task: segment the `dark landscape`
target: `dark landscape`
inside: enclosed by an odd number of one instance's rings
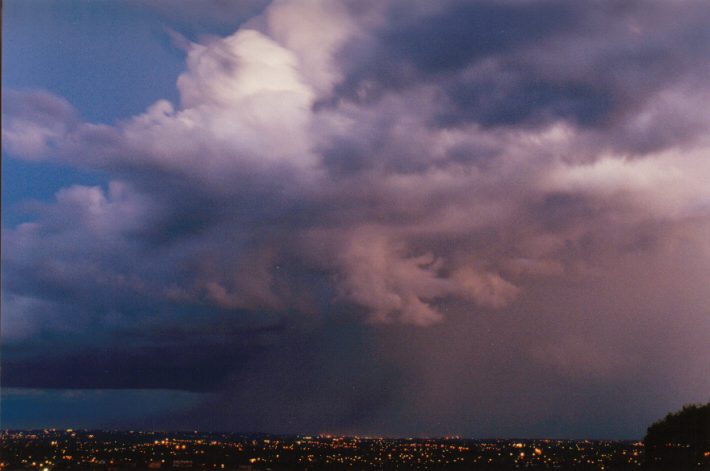
[[[637,469],[670,470],[710,470],[710,403],[703,405],[689,405],[649,426],[645,440],[481,439],[468,439],[460,437],[420,438],[396,438],[325,435],[286,435],[190,432],[125,431],[54,429],[23,431],[6,430],[1,432],[1,452],[0,469],[25,469],[43,471],[70,469],[85,470],[162,469],[289,470],[502,470],[527,469],[594,470],[619,471]]]
[[[460,437],[420,438],[396,438],[323,435],[318,436],[190,432],[122,431],[55,429],[24,431],[2,431],[2,458],[0,468],[45,471],[68,469],[87,470],[162,469],[293,470],[502,470],[527,469],[594,470],[619,471],[637,469],[664,470],[710,470],[710,403],[701,406],[691,405],[656,422],[650,426],[644,440],[484,439],[468,439]]]
[[[521,468],[599,470],[624,470],[639,469],[645,455],[642,442],[622,441],[555,440],[475,440],[456,438],[408,438],[398,439],[361,437],[252,435],[186,432],[181,433],[51,430],[25,432],[3,432],[3,467],[9,469],[161,469],[190,468],[194,469],[315,470],[319,469],[394,470],[456,469],[509,470]]]

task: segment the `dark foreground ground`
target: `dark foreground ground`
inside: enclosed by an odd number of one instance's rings
[[[84,470],[103,469],[132,469],[275,470],[470,470],[556,469],[561,470],[642,470],[644,449],[642,443],[629,441],[531,440],[472,440],[456,438],[421,439],[398,439],[330,436],[289,436],[225,434],[192,432],[188,433],[49,430],[33,431],[3,431],[0,460],[3,470],[28,469],[43,471],[70,469]]]

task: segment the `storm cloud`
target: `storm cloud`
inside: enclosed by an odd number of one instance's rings
[[[33,220],[3,230],[3,385],[44,388],[168,388],[212,393],[207,404],[160,419],[165,426],[274,431],[335,431],[396,434],[637,435],[648,420],[683,401],[706,400],[710,390],[710,288],[710,110],[708,6],[702,2],[563,2],[559,1],[375,2],[274,2],[227,36],[185,42],[186,68],[176,81],[180,102],[157,101],[139,115],[111,124],[86,123],[68,101],[43,90],[3,90],[3,148],[12,158],[55,163],[102,172],[110,182],[106,187],[74,185],[60,190],[53,201],[28,203]],[[601,408],[609,410],[610,433],[598,417]]]

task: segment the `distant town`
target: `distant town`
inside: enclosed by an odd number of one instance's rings
[[[475,440],[456,437],[435,438],[387,438],[320,435],[312,436],[247,435],[224,433],[179,432],[101,431],[44,429],[33,431],[3,431],[0,464],[3,470],[23,469],[41,471],[72,469],[88,470],[161,469],[248,470],[309,470],[332,469],[375,470],[447,470],[451,469],[498,470],[528,469],[621,470],[641,469],[644,458],[643,442],[632,441],[558,440],[549,439],[527,440]]]

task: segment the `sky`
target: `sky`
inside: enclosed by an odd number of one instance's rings
[[[68,427],[410,436],[640,438],[649,424],[684,404],[710,401],[710,28],[710,3],[698,0],[497,1],[327,0],[165,1],[4,0],[3,4],[2,97],[2,428]]]

